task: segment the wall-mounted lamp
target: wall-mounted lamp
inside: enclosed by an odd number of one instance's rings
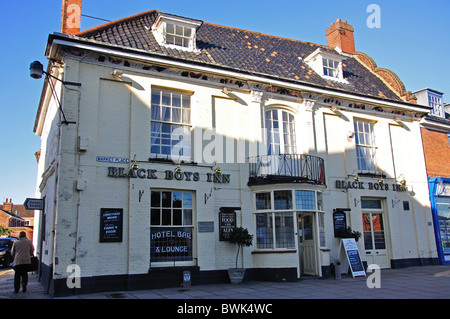
[[[114,69],[116,70],[113,70],[112,75],[116,77],[122,77],[123,75],[123,71],[118,69]]]
[[[30,76],[35,79],[39,79],[42,78],[43,74],[47,74],[46,75],[55,79],[63,83],[64,85],[81,86],[81,83],[63,81],[58,78],[53,76],[49,73],[43,70],[43,66],[39,61],[35,61],[30,64]]]
[[[403,174],[399,174],[401,175],[397,178],[396,177],[397,182],[398,180],[400,184],[405,187],[406,185],[406,181]],[[403,179],[400,179],[401,176],[403,176]]]
[[[174,169],[174,173],[182,174],[182,169],[179,163],[178,166]]]
[[[222,90],[222,93],[227,94],[231,93],[231,92],[228,88],[224,87]]]
[[[217,168],[214,169],[214,173],[217,174],[221,175],[222,173],[222,171],[219,164],[217,167]]]
[[[130,169],[137,170],[139,169],[139,164],[137,162],[136,158],[136,154],[135,154],[133,159],[130,163]]]
[[[42,78],[42,75],[45,74],[50,77],[59,81],[64,85],[81,86],[81,83],[63,81],[56,77],[45,71],[44,72],[43,66],[39,61],[35,61],[30,64],[30,76],[34,79],[38,79]],[[76,124],[76,122],[72,121],[67,121],[66,117],[63,111],[61,103],[57,95],[55,95],[55,91],[53,86],[52,81],[48,81],[49,84],[56,101],[57,101],[59,105],[59,109],[63,117],[63,121],[60,122],[63,124]]]
[[[350,174],[349,173],[348,177],[353,176],[353,180],[355,181],[359,181],[359,176],[357,170],[355,170]]]

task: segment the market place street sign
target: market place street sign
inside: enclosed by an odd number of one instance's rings
[[[44,199],[41,199],[27,198],[24,203],[25,209],[30,210],[43,210],[44,208]]]

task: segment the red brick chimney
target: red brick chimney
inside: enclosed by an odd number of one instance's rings
[[[10,198],[8,203],[8,198],[6,198],[6,200],[3,204],[3,210],[10,212],[12,212],[12,208],[13,204],[12,203],[12,198],[11,200]]]
[[[345,21],[341,21],[341,19],[337,19],[335,23],[331,23],[330,27],[326,31],[327,45],[333,48],[338,47],[345,53],[353,54],[355,51],[354,34],[354,30],[352,26]]]
[[[72,35],[80,32],[81,8],[81,0],[63,0],[62,3],[61,27],[61,33]]]

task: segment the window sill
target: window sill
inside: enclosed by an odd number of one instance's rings
[[[252,251],[252,254],[263,254],[280,253],[295,253],[298,251],[295,249],[282,249],[280,250],[256,250]]]

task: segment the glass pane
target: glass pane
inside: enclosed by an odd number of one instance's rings
[[[271,209],[271,204],[270,193],[266,192],[268,193],[257,193],[256,196],[256,210],[260,210]]]
[[[163,209],[162,212],[162,225],[171,225],[171,210],[169,209]]]
[[[162,192],[162,207],[171,207],[171,192]]]
[[[173,34],[174,32],[174,25],[172,24],[167,24],[166,27],[166,32],[169,33]]]
[[[296,190],[295,193],[296,209],[307,210],[314,210],[315,208],[314,192],[312,191],[300,191]]]
[[[288,190],[290,191],[274,191],[274,205],[276,210],[292,209],[292,191]]]
[[[186,28],[185,26],[184,31],[184,36],[187,37],[191,37],[191,28]]]
[[[160,121],[161,119],[161,113],[160,106],[158,105],[152,105],[151,108],[151,119],[153,120]]]
[[[361,207],[364,209],[381,209],[381,200],[377,199],[361,199]]]
[[[151,209],[151,225],[160,225],[160,209]]]
[[[184,194],[183,192],[183,207],[186,208],[192,208],[192,193],[185,192]]]
[[[192,209],[184,209],[183,212],[184,212],[183,217],[183,224],[186,225],[192,225]]]
[[[162,91],[162,95],[161,102],[162,105],[170,106],[171,104],[171,96],[170,92],[164,91]]]
[[[172,108],[172,121],[177,123],[181,123],[181,108]]]
[[[295,248],[294,225],[293,217],[291,213],[286,214],[275,214],[275,224],[276,244],[276,248]]]
[[[182,206],[182,193],[180,192],[173,192],[172,195],[173,196],[172,199],[173,206],[171,207],[177,208],[181,208]]]
[[[159,191],[152,191],[151,194],[151,207],[161,207],[161,192]]]
[[[174,209],[173,212],[173,221],[172,225],[182,225],[182,210],[180,209]]]
[[[178,35],[182,35],[184,34],[183,29],[183,27],[182,26],[178,26],[177,24],[176,29],[176,34]]]
[[[172,106],[179,107],[181,107],[181,94],[176,92],[175,92],[173,93],[172,94]]]
[[[257,248],[262,249],[268,249],[273,248],[273,229],[272,214],[256,214],[256,223],[257,231],[256,229],[257,235],[256,233]]]

